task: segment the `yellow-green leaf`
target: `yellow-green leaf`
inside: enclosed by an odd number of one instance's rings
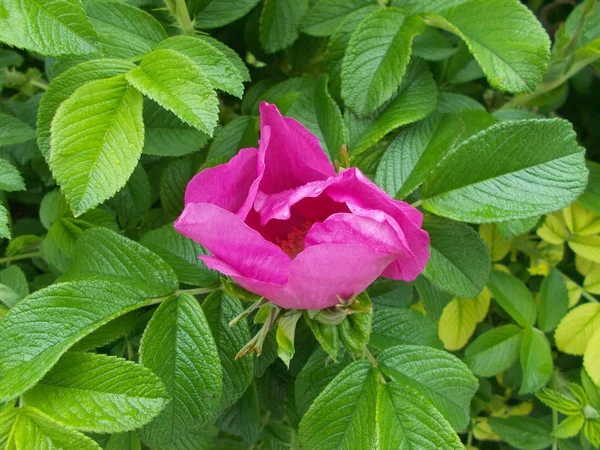
[[[552,244],[563,244],[569,237],[569,231],[566,225],[563,215],[560,212],[556,213],[550,214],[545,217],[543,225],[537,229],[537,233],[543,240]]]
[[[600,328],[600,303],[586,303],[575,308],[566,315],[559,324],[555,333],[555,339],[558,349],[566,353],[576,355],[583,355],[590,340],[595,331]]]
[[[475,303],[474,299],[454,298],[444,309],[440,318],[439,325],[439,338],[443,341],[445,349],[453,351],[461,349],[468,341],[473,334],[477,325]]]
[[[587,346],[587,348],[584,354],[584,366],[589,376],[596,385],[600,387],[600,326],[592,336]]]
[[[493,262],[502,260],[509,252],[511,247],[509,242],[503,237],[498,227],[494,224],[482,224],[479,228],[479,234],[488,247],[492,261]]]
[[[595,235],[591,236],[574,236],[569,239],[568,243],[571,249],[577,254],[581,256],[594,262],[600,263],[600,236]]]
[[[578,235],[591,235],[600,233],[600,216],[599,216],[585,208],[576,202],[563,210],[566,225],[571,233]]]

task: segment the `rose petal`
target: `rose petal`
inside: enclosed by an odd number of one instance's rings
[[[261,281],[283,284],[287,281],[287,270],[291,260],[279,247],[263,238],[259,233],[248,226],[237,216],[231,212],[211,204],[201,203],[188,203],[183,212],[174,224],[177,231],[200,243],[214,255],[234,268],[243,276]]]
[[[261,191],[270,194],[298,187],[312,181],[322,180],[335,175],[335,169],[321,148],[318,138],[311,133],[301,124],[292,118],[281,116],[276,106],[264,102],[260,104],[261,121],[260,125],[261,135],[261,140],[267,126],[271,131],[270,141],[265,153],[265,171],[260,187]]]

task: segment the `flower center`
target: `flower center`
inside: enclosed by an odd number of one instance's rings
[[[304,249],[306,235],[315,221],[307,220],[295,227],[283,238],[276,238],[275,243],[289,256],[293,259]]]

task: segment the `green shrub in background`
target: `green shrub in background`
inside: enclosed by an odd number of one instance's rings
[[[0,0],[0,248],[0,448],[5,449],[301,449],[590,449],[600,447],[600,236],[600,80],[600,7],[596,1],[431,0]],[[196,259],[207,251],[173,230],[173,221],[182,211],[185,186],[197,172],[229,161],[241,148],[257,146],[259,103],[274,102],[284,115],[294,117],[316,135],[332,163],[358,167],[390,195],[422,209],[431,242],[431,258],[423,274],[413,283],[379,279],[343,313],[338,309],[286,315],[273,325],[269,307]],[[258,356],[236,356],[251,341]]]

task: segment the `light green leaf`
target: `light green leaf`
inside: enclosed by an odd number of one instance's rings
[[[241,116],[234,119],[215,133],[215,137],[210,146],[208,152],[203,168],[207,168],[228,162],[232,157],[236,155],[241,148],[252,147],[257,145],[258,137],[258,124],[255,118],[247,116]]]
[[[354,142],[351,142],[351,154],[355,156],[365,151],[385,135],[394,129],[420,120],[428,116],[435,108],[437,97],[437,89],[431,73],[420,63],[414,63],[409,66],[396,95],[370,122]]]
[[[527,416],[512,416],[507,418],[495,417],[490,417],[488,421],[494,431],[505,441],[514,448],[522,450],[540,450],[545,449],[551,445],[553,441],[551,434],[552,429],[549,425],[536,418]]]
[[[492,262],[498,262],[505,258],[511,250],[511,244],[505,239],[497,225],[493,224],[481,224],[479,227],[479,234],[486,244],[489,250]]]
[[[126,82],[125,77],[121,75],[113,78],[89,82],[76,90],[71,97],[63,102],[58,109],[52,123],[50,166],[54,175],[75,215],[79,215],[91,209],[116,193],[123,187],[137,164],[143,147],[142,96]]]
[[[0,432],[6,430],[5,440],[0,436],[0,443],[3,449],[38,449],[43,450],[66,449],[89,450],[101,450],[101,448],[95,441],[81,433],[51,418],[34,407],[28,406],[23,406],[19,408],[13,408],[4,413],[0,414]]]
[[[591,337],[588,344],[583,357],[583,363],[588,375],[596,386],[600,386],[600,328],[598,328]]]
[[[583,426],[585,421],[585,417],[582,413],[574,416],[568,417],[555,427],[552,433],[553,436],[562,439],[567,439],[576,436],[579,432]]]
[[[158,45],[157,50],[166,49],[171,49],[181,53],[192,59],[197,66],[201,69],[215,89],[219,89],[237,97],[241,99],[244,89],[242,76],[234,64],[223,53],[206,41],[187,36],[175,36],[163,41]]]
[[[511,92],[532,92],[540,81],[546,70],[550,54],[550,41],[546,32],[530,10],[518,0],[469,0],[456,5],[444,3],[438,3],[433,14],[426,17],[434,25],[458,35],[465,41],[492,85],[499,89]],[[418,5],[421,11],[429,12],[426,5]]]
[[[496,375],[508,369],[519,357],[522,337],[522,329],[516,325],[508,324],[489,330],[481,335],[466,348],[465,355],[465,361],[475,375],[488,377]]]
[[[250,75],[247,66],[237,52],[219,40],[204,34],[200,34],[195,37],[206,42],[224,54],[237,69],[241,77],[243,82],[251,81]],[[234,0],[225,0],[230,7]],[[197,18],[197,25],[199,18]]]
[[[19,300],[29,294],[29,288],[27,280],[21,268],[16,265],[12,265],[0,271],[0,301],[10,308],[14,306]]]
[[[464,446],[457,435],[443,417],[427,400],[420,391],[409,385],[404,385],[398,381],[379,385],[377,404],[378,435],[376,448],[391,450],[437,450],[441,448],[451,450],[463,450]]]
[[[530,327],[534,325],[537,315],[536,304],[530,291],[522,281],[514,276],[503,271],[496,270],[491,273],[488,285],[492,292],[494,298],[499,304],[517,323],[523,327]]]
[[[379,379],[375,368],[366,360],[357,360],[340,372],[327,386],[316,399],[301,421],[299,430],[301,446],[313,450],[328,450],[332,449],[347,450],[369,450],[374,448],[376,444],[376,408]]]
[[[421,33],[424,29],[423,20],[418,16],[406,16],[403,10],[393,7],[376,10],[365,18],[353,33],[348,44],[343,60],[341,76],[342,81],[341,93],[345,103],[352,111],[362,117],[370,115],[392,97],[397,90],[403,78],[410,59],[412,42],[414,36]]]
[[[594,332],[600,328],[600,303],[591,302],[574,307],[560,322],[555,332],[555,340],[557,348],[562,352],[574,355],[583,355]]]
[[[546,388],[545,388],[535,395],[536,397],[547,406],[558,411],[565,415],[571,416],[580,413],[584,405],[580,405],[575,399],[560,392]]]
[[[162,258],[166,262],[172,267],[180,281],[192,285],[206,287],[215,287],[219,285],[219,279],[220,275],[216,272],[207,268],[204,262],[198,259],[198,256],[209,254],[202,246],[190,239],[180,234],[174,229],[172,224],[167,224],[155,230],[150,231],[141,238],[140,242]]]
[[[0,158],[0,191],[9,191],[7,192],[25,190],[25,184],[23,179],[20,173],[14,166],[9,163],[4,159]],[[0,124],[0,129],[1,131],[2,124]]]
[[[118,317],[103,325],[76,343],[71,349],[73,351],[87,351],[99,348],[112,343],[120,339],[126,339],[132,334],[144,319],[142,315],[140,318],[140,312],[136,310]]]
[[[330,36],[347,16],[353,12],[363,7],[373,3],[371,0],[350,0],[343,2],[336,0],[319,0],[313,4],[309,10],[304,16],[301,23],[301,31],[310,35],[317,36]]]
[[[402,130],[398,135],[388,146],[380,161],[375,178],[376,183],[392,196],[402,200],[420,185],[429,172],[443,159],[461,133],[464,125],[459,115],[435,113],[425,119],[409,126]]]
[[[540,216],[535,216],[527,218],[505,221],[496,223],[500,231],[505,239],[511,239],[524,233],[534,228],[540,220]]]
[[[127,80],[138,90],[167,109],[171,111],[184,121],[199,130],[211,135],[217,123],[218,117],[218,102],[216,94],[206,76],[191,58],[173,50],[166,49],[152,52],[143,58],[139,67],[133,69],[126,74]]]
[[[188,5],[189,11],[192,16],[196,18],[196,26],[203,29],[214,28],[220,27],[227,24],[235,21],[244,16],[258,4],[259,0],[189,0]]]
[[[48,89],[42,97],[39,106],[37,120],[37,142],[40,149],[47,161],[50,157],[51,143],[51,122],[59,106],[72,95],[78,88],[91,81],[114,77],[125,73],[136,66],[134,64],[123,60],[111,59],[101,59],[84,62],[67,70],[52,80]]]
[[[92,53],[98,51],[97,37],[83,10],[80,0],[7,0],[2,3],[4,15],[0,9],[0,41],[12,46],[22,48],[45,55],[53,56],[66,55],[80,55]]]
[[[521,367],[523,371],[523,379],[519,393],[524,394],[535,393],[545,386],[552,374],[553,366],[552,355],[550,345],[543,332],[534,328],[526,328],[523,334],[520,353]]]
[[[308,9],[309,5],[309,0],[265,0],[261,13],[260,20],[260,31],[259,35],[261,44],[267,53],[273,53],[286,48],[295,42],[299,35],[300,22]]]
[[[484,289],[481,294],[474,298],[463,298],[457,297],[447,304],[443,311],[438,324],[439,330],[439,337],[443,341],[445,349],[453,351],[463,348],[468,342],[474,333],[476,329],[477,324],[484,319],[487,315],[490,303],[491,295],[488,289]]]
[[[21,300],[4,316],[0,330],[0,340],[3,344],[4,351],[0,355],[0,402],[12,399],[30,388],[45,375],[61,356],[76,342],[102,325],[119,316],[144,305],[147,297],[143,291],[116,282],[96,281],[84,281],[82,282],[56,284],[40,290]]]
[[[157,297],[171,294],[178,288],[178,282],[176,276],[172,269],[159,257],[140,244],[105,228],[97,227],[87,231],[79,238],[74,253],[74,260],[70,268],[60,280],[68,281],[88,279],[112,280],[133,286],[145,292],[150,297]]]
[[[431,256],[424,272],[425,277],[441,289],[454,295],[469,298],[477,296],[484,287],[490,274],[491,262],[488,250],[485,244],[474,230],[467,225],[432,216],[425,216],[423,228],[430,234],[430,248]]]
[[[119,58],[135,60],[141,56],[152,51],[162,40],[167,38],[167,34],[162,26],[154,17],[138,8],[129,5],[116,2],[86,1],[84,5],[88,17],[98,35],[98,40],[101,46],[103,55],[110,58]]]
[[[493,126],[479,133],[456,147],[437,167],[425,181],[421,191],[425,208],[437,214],[467,222],[482,223],[524,218],[554,211],[568,205],[582,192],[586,182],[586,172],[584,161],[584,150],[578,146],[575,135],[569,122],[557,119],[504,122]]]
[[[372,331],[369,344],[379,349],[383,349],[401,344],[414,345],[420,345],[438,348],[442,347],[441,341],[437,338],[437,328],[435,323],[424,314],[409,308],[388,308],[384,309],[376,309],[374,314]]]
[[[558,270],[552,269],[543,281],[541,286],[538,307],[538,326],[543,332],[548,332],[556,328],[561,319],[567,314],[569,306],[569,299],[568,292],[565,280]]]
[[[415,389],[435,407],[452,426],[456,430],[463,430],[469,423],[469,405],[478,387],[478,382],[464,363],[454,356],[444,351],[427,347],[406,345],[402,345],[386,349],[377,357],[384,373],[401,386],[409,386]]]
[[[154,371],[164,383],[171,400],[156,419],[142,429],[142,440],[154,447],[160,447],[172,443],[184,432],[210,422],[219,404],[223,385],[218,351],[202,309],[194,297],[186,293],[173,296],[162,302],[150,321],[142,338],[140,350],[140,363]]]
[[[222,291],[217,291],[208,296],[202,303],[202,307],[216,343],[221,363],[223,384],[223,391],[219,411],[226,409],[235,403],[244,393],[253,380],[254,359],[248,355],[236,360],[237,353],[250,341],[251,337],[247,321],[243,320],[232,327],[228,325],[233,319],[243,312],[243,308],[239,300],[231,297]]]
[[[286,365],[289,369],[291,361],[295,353],[295,332],[297,323],[301,316],[301,312],[297,311],[293,313],[281,316],[277,323],[276,339],[278,348],[277,352],[279,357]]]
[[[0,238],[10,238],[10,232],[9,225],[10,217],[9,212],[4,206],[0,204]]]
[[[59,421],[82,431],[102,433],[113,433],[131,430],[146,424],[158,414],[167,402],[164,387],[159,378],[149,370],[132,362],[106,355],[76,352],[67,352],[47,375],[31,390],[24,395],[26,403],[37,408]]]
[[[68,270],[71,263],[77,241],[84,231],[95,226],[87,222],[79,219],[67,218],[60,218],[54,222],[42,242],[40,247],[41,253],[50,266],[62,273]]]
[[[104,450],[142,450],[140,440],[135,432],[131,431],[132,432],[120,433],[111,435],[104,447]]]
[[[23,143],[35,138],[35,130],[28,125],[17,118],[6,114],[0,114],[0,147],[5,146]]]

